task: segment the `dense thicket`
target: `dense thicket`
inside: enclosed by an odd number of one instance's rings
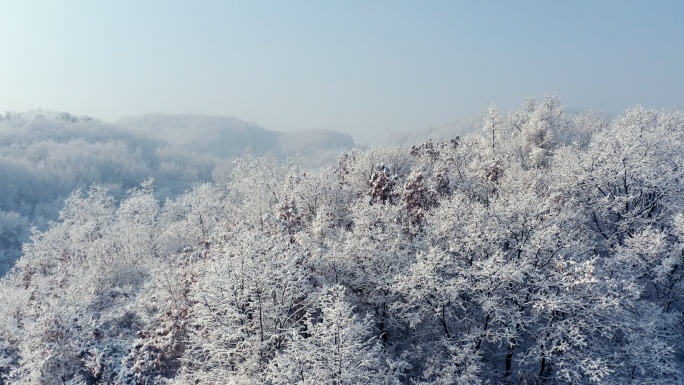
[[[236,119],[195,115],[147,115],[123,119],[114,126],[88,117],[76,117],[67,113],[42,112],[0,115],[0,277],[4,274],[21,253],[21,244],[28,239],[30,225],[44,230],[49,220],[55,220],[65,198],[77,188],[86,189],[95,182],[104,186],[117,201],[125,196],[125,192],[151,177],[155,180],[155,196],[160,200],[177,196],[197,184],[214,180],[219,181],[230,168],[232,159],[250,154],[265,154],[282,160],[300,153],[303,167],[317,167],[328,162],[332,165],[339,151],[354,144],[350,136],[328,131],[315,131],[308,134],[275,132]]]
[[[0,384],[359,384],[682,384],[682,291],[684,240],[683,194],[684,114],[633,108],[608,122],[595,114],[566,116],[556,98],[546,97],[503,116],[490,107],[480,134],[402,149],[353,150],[342,154],[337,165],[312,174],[293,163],[281,166],[265,158],[244,158],[235,162],[223,185],[204,184],[160,205],[154,197],[152,181],[143,183],[118,204],[102,185],[73,193],[47,231],[34,233],[15,267],[0,283]]]

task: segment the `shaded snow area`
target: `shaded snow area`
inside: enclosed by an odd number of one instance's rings
[[[2,166],[2,184],[0,226],[3,243],[15,246],[30,238],[13,269],[0,282],[0,384],[684,384],[682,356],[684,251],[684,114],[635,108],[610,119],[594,114],[566,114],[556,97],[544,97],[503,115],[492,105],[475,133],[401,148],[346,149],[329,165],[313,171],[294,161],[275,161],[288,148],[307,148],[299,138],[240,128],[226,137],[211,130],[193,139],[180,127],[166,139],[132,127],[152,127],[166,116],[151,116],[120,123],[115,131],[104,123],[33,118],[13,124],[15,117],[3,118]],[[229,154],[274,152],[274,157],[246,156],[226,164],[219,141],[262,134],[269,142],[255,141],[250,151],[235,143]],[[310,135],[320,152],[346,140],[337,133]],[[183,125],[212,126],[198,117],[185,116]],[[46,221],[33,232],[14,230],[42,220]],[[183,144],[205,148],[202,153],[183,148]]]

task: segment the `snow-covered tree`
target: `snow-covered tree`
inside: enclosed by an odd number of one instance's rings
[[[194,289],[190,294],[192,302],[190,309],[189,332],[189,343],[184,359],[184,377],[187,381],[204,384],[225,383],[258,383],[262,381],[265,369],[270,359],[281,349],[291,329],[297,327],[305,313],[308,305],[309,282],[306,275],[306,263],[304,253],[286,237],[278,235],[273,236],[254,231],[228,233],[229,240],[215,253],[210,256],[211,260],[199,273]]]
[[[282,384],[323,384],[338,385],[367,383],[380,384],[393,384],[396,380],[387,371],[377,339],[372,335],[373,321],[369,317],[361,318],[345,300],[344,287],[336,285],[319,291],[314,307],[312,306],[298,329],[292,329],[285,349],[277,354],[269,365],[267,382],[275,385]]]

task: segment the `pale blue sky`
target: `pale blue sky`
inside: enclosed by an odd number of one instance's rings
[[[568,110],[592,109],[615,114],[635,104],[658,108],[684,108],[684,1],[349,1],[64,1],[0,0],[0,111],[22,111],[39,108],[85,114],[109,121],[125,116],[151,112],[181,113],[188,112],[237,117],[276,130],[328,128],[350,133],[363,142],[380,139],[392,131],[409,131],[476,115],[493,102],[505,111],[523,103],[525,97],[557,92]]]

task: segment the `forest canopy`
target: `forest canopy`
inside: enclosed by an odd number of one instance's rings
[[[243,156],[219,171],[213,183],[198,184],[163,201],[155,194],[168,186],[164,177],[150,179],[124,190],[103,182],[72,192],[63,203],[58,219],[31,234],[16,265],[0,282],[0,384],[588,384],[684,384],[683,331],[684,224],[683,207],[684,114],[634,107],[610,119],[594,113],[566,114],[557,98],[547,95],[504,115],[491,105],[476,133],[402,148],[349,149],[340,154],[335,165],[312,171],[294,161],[279,163],[269,157]],[[157,145],[150,139],[140,143],[140,155]],[[3,212],[5,221],[25,221],[19,214]]]

